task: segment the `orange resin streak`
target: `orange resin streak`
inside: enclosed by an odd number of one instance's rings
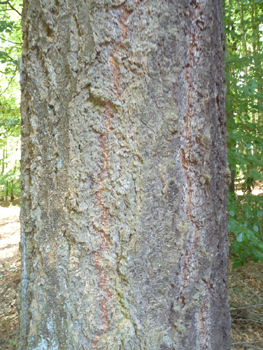
[[[105,121],[106,127],[106,133],[100,135],[99,140],[102,151],[102,155],[104,162],[103,168],[98,176],[99,182],[99,189],[97,193],[97,201],[98,205],[102,210],[102,228],[100,232],[102,238],[102,242],[99,249],[95,254],[95,266],[99,273],[101,277],[100,284],[100,288],[106,293],[107,297],[104,296],[101,301],[100,306],[103,313],[103,317],[106,330],[96,335],[93,345],[94,350],[98,350],[97,344],[101,335],[105,332],[109,330],[109,323],[107,315],[107,302],[111,297],[110,291],[106,288],[106,284],[108,277],[103,269],[100,264],[100,257],[104,251],[109,249],[109,244],[108,239],[106,233],[107,219],[108,215],[107,208],[103,205],[102,201],[103,181],[103,175],[108,172],[108,154],[106,145],[110,131],[110,121],[113,117],[112,106],[110,102],[106,103],[103,117]],[[121,49],[121,44],[117,44],[109,56],[109,61],[113,69],[114,91],[118,99],[121,97],[121,93],[119,91],[120,84],[119,83],[119,72],[118,63],[114,56],[116,52]],[[119,17],[119,22],[121,26],[122,30],[121,37],[122,41],[126,39],[127,35],[127,28],[125,23],[129,14],[124,4],[119,7],[121,13]]]
[[[102,201],[103,181],[103,175],[108,172],[108,156],[106,144],[110,130],[110,122],[109,117],[112,118],[112,107],[110,103],[106,103],[105,109],[103,117],[105,121],[106,127],[106,133],[100,135],[99,140],[102,151],[103,163],[103,167],[101,171],[98,176],[99,182],[99,189],[97,193],[97,201],[98,205],[102,210],[102,216],[101,223],[102,229],[100,230],[102,241],[99,249],[95,254],[95,266],[98,271],[101,278],[100,283],[100,287],[102,291],[106,292],[107,297],[103,297],[100,303],[100,307],[103,314],[103,318],[105,326],[105,331],[97,335],[93,343],[93,349],[97,350],[97,344],[99,340],[101,334],[109,330],[109,323],[107,313],[107,308],[106,308],[108,300],[111,298],[111,294],[106,285],[108,278],[106,273],[103,268],[100,264],[100,258],[104,251],[109,249],[109,244],[106,232],[107,227],[107,216],[108,218],[107,208],[103,205]]]

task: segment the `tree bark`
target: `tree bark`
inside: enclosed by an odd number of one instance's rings
[[[229,340],[228,280],[227,191],[228,174],[226,146],[225,93],[222,16],[221,0],[192,1],[88,0],[84,1],[50,0],[24,0],[23,19],[23,56],[20,64],[22,95],[22,198],[21,202],[22,268],[19,350],[81,350],[101,350],[230,349]]]

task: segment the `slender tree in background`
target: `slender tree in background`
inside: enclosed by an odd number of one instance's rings
[[[225,91],[222,14],[221,1],[165,1],[114,0],[60,1],[24,0],[23,23],[24,46],[20,69],[22,93],[22,199],[21,203],[22,269],[19,350],[68,349],[105,350],[228,349],[230,324],[227,297],[228,242],[227,235],[227,192],[228,172],[226,151]]]

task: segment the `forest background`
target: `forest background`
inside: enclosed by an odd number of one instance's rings
[[[229,188],[229,232],[231,260],[233,260],[233,269],[242,266],[250,260],[263,262],[263,114],[263,88],[262,69],[263,47],[263,0],[225,0],[224,5],[226,79],[227,93],[226,114],[227,118],[228,140],[228,160],[231,173],[231,182]],[[22,0],[0,1],[0,205],[7,206],[11,204],[15,205],[19,202],[20,190],[20,112],[19,57],[21,56],[22,44],[21,17],[22,7]]]

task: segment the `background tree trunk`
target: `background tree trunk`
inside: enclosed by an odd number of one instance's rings
[[[24,48],[20,66],[22,93],[22,200],[21,204],[22,244],[22,271],[19,349],[129,350],[202,349],[228,350],[230,325],[227,296],[228,242],[227,233],[227,170],[224,69],[222,15],[221,0],[193,1],[81,0],[25,0],[23,14]]]

